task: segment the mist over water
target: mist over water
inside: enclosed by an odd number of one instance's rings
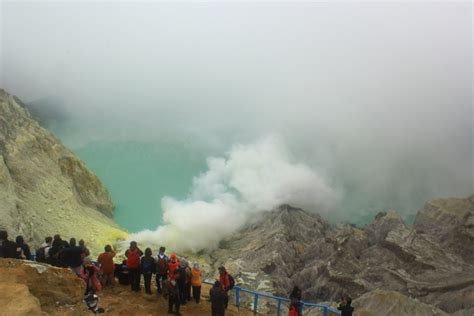
[[[58,2],[16,3],[7,1],[2,4],[2,65],[1,86],[28,103],[50,95],[61,101],[57,106],[68,118],[50,127],[106,184],[117,207],[116,220],[132,232],[148,229],[135,237],[164,240],[178,248],[194,250],[215,245],[218,239],[237,229],[255,214],[283,203],[291,203],[335,221],[366,223],[379,211],[395,209],[410,221],[423,203],[435,197],[466,196],[474,192],[472,81],[472,3],[442,3],[275,3],[126,3]],[[226,218],[230,225],[191,243],[181,238],[199,226],[211,231]]]

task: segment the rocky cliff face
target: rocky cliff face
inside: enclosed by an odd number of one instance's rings
[[[39,125],[20,101],[3,90],[0,90],[0,227],[6,228],[11,236],[22,234],[28,241],[38,244],[46,237],[58,233],[66,238],[73,237],[86,239],[93,248],[101,249],[104,242],[110,242],[125,235],[112,220],[113,205],[106,189],[95,175],[86,168],[85,164],[66,148],[50,133]]]
[[[378,214],[372,223],[361,229],[348,225],[339,225],[332,227],[319,216],[286,205],[266,214],[257,222],[222,242],[220,248],[209,255],[214,268],[222,264],[228,268],[244,286],[281,295],[286,297],[295,283],[304,289],[304,298],[309,301],[335,301],[344,293],[349,293],[354,299],[368,293],[392,303],[395,299],[412,304],[418,302],[426,315],[432,310],[441,315],[445,313],[460,315],[474,308],[474,261],[472,256],[474,241],[473,234],[474,196],[466,199],[441,199],[430,202],[419,211],[413,228],[407,227],[397,213],[392,211]],[[375,293],[379,289],[399,293],[395,295]],[[371,315],[370,306],[366,306],[367,315]],[[395,309],[392,315],[404,315]],[[360,302],[361,307],[370,299]],[[372,309],[373,315],[380,315]]]

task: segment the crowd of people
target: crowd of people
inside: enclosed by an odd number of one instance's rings
[[[90,297],[104,287],[115,286],[118,278],[120,283],[130,285],[132,291],[140,292],[142,277],[145,293],[152,296],[152,279],[155,275],[157,293],[168,299],[168,314],[180,315],[180,306],[192,301],[199,305],[201,301],[202,273],[199,263],[194,262],[191,266],[185,258],[179,259],[174,252],[168,257],[165,247],[160,247],[158,254],[154,257],[151,248],[146,248],[144,252],[140,249],[135,241],[130,242],[130,246],[125,252],[125,260],[120,264],[115,263],[116,252],[111,245],[106,245],[96,260],[92,260],[90,252],[82,239],[77,243],[75,238],[71,238],[69,241],[63,240],[59,234],[52,237],[46,237],[43,244],[38,248],[33,256],[29,247],[22,236],[18,236],[15,242],[8,239],[7,231],[0,231],[0,258],[10,258],[32,260],[46,263],[58,267],[69,268],[79,277],[83,279],[86,286],[85,297]],[[210,296],[212,315],[219,316],[224,315],[228,302],[228,292],[233,287],[234,281],[224,267],[219,267],[219,279],[210,290]]]
[[[33,260],[50,264],[59,267],[70,268],[76,275],[84,280],[86,287],[85,293],[86,303],[88,298],[96,298],[93,304],[95,312],[102,311],[97,305],[97,298],[95,294],[104,287],[115,286],[118,278],[119,283],[130,285],[132,291],[140,292],[142,276],[146,295],[152,295],[152,279],[155,275],[156,293],[168,299],[168,314],[180,315],[180,306],[192,301],[199,305],[201,299],[202,273],[199,263],[194,262],[191,266],[185,258],[179,259],[174,252],[168,257],[165,247],[160,247],[157,256],[153,255],[151,248],[146,248],[144,252],[140,249],[135,241],[131,242],[129,247],[125,252],[125,260],[120,264],[115,263],[116,252],[111,245],[106,245],[96,261],[92,259],[83,239],[77,243],[74,237],[68,241],[62,239],[60,235],[45,238],[44,243],[38,248],[33,256],[28,245],[22,236],[17,236],[15,242],[9,240],[7,232],[2,230],[0,234],[0,258],[11,258]],[[235,281],[224,266],[218,267],[219,277],[215,282],[209,292],[211,304],[212,316],[224,316],[227,308],[229,297],[229,292],[234,286]],[[290,295],[290,301],[289,316],[301,316],[301,301],[302,291],[295,285]],[[338,307],[342,316],[348,316],[352,315],[351,299],[347,296],[343,296]]]

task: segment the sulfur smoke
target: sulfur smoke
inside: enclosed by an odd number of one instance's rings
[[[310,211],[329,212],[335,208],[339,199],[338,193],[328,185],[327,181],[306,165],[297,162],[279,138],[275,136],[268,136],[254,143],[245,145],[239,144],[232,147],[225,157],[212,157],[207,159],[208,171],[194,178],[190,194],[185,200],[177,200],[171,197],[163,197],[162,204],[164,225],[159,227],[154,232],[149,230],[134,234],[130,238],[138,241],[160,245],[164,244],[179,251],[196,251],[215,248],[220,240],[228,236],[244,225],[258,213],[272,210],[279,205],[287,203]]]

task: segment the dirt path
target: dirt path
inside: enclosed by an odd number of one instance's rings
[[[105,309],[107,314],[125,316],[160,315],[167,315],[168,305],[168,300],[155,294],[151,295],[145,294],[143,290],[139,293],[132,292],[129,286],[118,285],[114,288],[107,288],[99,293],[101,300],[99,305]],[[211,315],[211,306],[209,300],[209,295],[210,285],[203,284],[201,301],[198,305],[193,301],[181,307],[180,311],[183,316],[192,316]],[[243,315],[241,316],[254,315],[251,311],[242,309],[239,311],[234,305],[230,304],[226,312],[226,316]]]

